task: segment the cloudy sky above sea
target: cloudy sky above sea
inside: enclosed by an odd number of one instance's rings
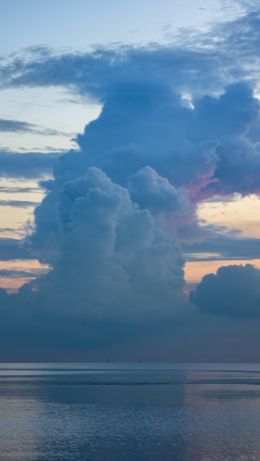
[[[1,4],[0,115],[0,359],[48,360],[54,357],[60,360],[115,360],[254,361],[259,344],[260,308],[260,2],[150,0],[110,1],[57,0],[44,2],[3,0]]]

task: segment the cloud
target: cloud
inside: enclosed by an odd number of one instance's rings
[[[13,60],[2,69],[2,86],[21,86],[63,85],[100,102],[102,109],[100,116],[86,126],[84,132],[77,136],[78,148],[58,157],[54,167],[53,179],[45,183],[46,196],[35,211],[35,228],[24,244],[31,254],[50,265],[50,271],[22,288],[17,294],[0,293],[0,322],[3,341],[15,337],[18,344],[47,346],[98,348],[149,337],[155,346],[157,338],[167,332],[167,341],[179,334],[177,326],[181,324],[199,336],[201,317],[188,302],[184,292],[185,287],[181,246],[205,237],[206,231],[200,228],[196,213],[198,203],[217,194],[226,197],[238,192],[242,194],[259,193],[260,157],[259,102],[254,93],[254,77],[240,81],[245,74],[246,53],[242,53],[241,64],[227,49],[236,33],[237,23],[232,22],[224,32],[223,46],[213,46],[216,31],[204,47],[176,46],[120,47],[112,49],[99,48],[87,53],[54,54],[46,50],[39,50]],[[257,295],[258,271],[249,265],[240,270],[233,268],[221,269],[216,276],[211,275],[203,280],[191,298],[201,312],[212,312],[231,317],[258,316]],[[43,175],[53,164],[53,154],[13,154],[1,153],[0,168],[6,174],[17,176]],[[252,290],[248,309],[243,300]],[[235,287],[239,283],[240,299],[236,298]],[[231,299],[227,295],[227,286],[233,287]],[[251,28],[253,20],[247,19]]]
[[[62,287],[54,285],[62,283],[63,287],[62,291],[68,290],[68,295],[75,294],[75,304],[79,303],[79,309],[87,305],[87,315],[91,315],[92,308],[97,314],[99,307],[108,318],[116,310],[118,316],[129,317],[148,309],[150,316],[154,309],[158,312],[170,313],[178,298],[182,299],[181,291],[183,286],[183,261],[175,240],[166,234],[156,225],[151,214],[147,209],[142,210],[131,199],[128,190],[114,183],[98,168],[89,168],[85,175],[65,184],[60,192],[57,212],[59,225],[56,232],[56,239],[51,247],[50,241],[54,234],[48,235],[47,229],[43,230],[48,239],[49,256],[45,251],[45,258],[54,261],[54,268],[42,283],[48,283],[53,290],[59,295]],[[43,242],[38,241],[39,248]],[[36,233],[34,238],[40,237]],[[164,306],[163,310],[158,306]]]
[[[37,125],[29,123],[22,121],[13,120],[9,119],[0,119],[0,132],[17,133],[34,133],[38,134],[51,136],[64,135],[62,132],[47,128],[42,128]]]
[[[253,94],[253,90],[246,83],[238,83],[227,87],[219,97],[206,96],[193,100],[193,107],[184,107],[182,98],[163,86],[135,83],[124,86],[124,91],[113,98],[109,97],[99,118],[88,125],[84,133],[76,138],[81,151],[76,155],[73,151],[63,157],[56,167],[57,175],[71,177],[79,171],[93,165],[100,167],[117,182],[125,184],[129,176],[139,169],[148,165],[164,177],[175,187],[186,188],[191,199],[196,202],[217,194],[229,196],[238,192],[243,194],[258,193],[260,168],[259,137],[252,141],[250,137],[250,129],[259,123],[259,103]]]
[[[35,211],[35,230],[28,240],[29,250],[42,261],[52,265],[50,272],[26,287],[26,298],[22,289],[15,297],[5,299],[7,303],[30,306],[31,321],[35,320],[34,306],[41,310],[46,323],[52,323],[53,335],[67,323],[86,325],[86,344],[110,344],[111,340],[118,341],[123,331],[125,339],[146,329],[153,331],[154,336],[168,325],[174,325],[191,311],[184,294],[183,260],[179,244],[185,239],[193,239],[200,227],[196,219],[196,204],[205,197],[241,188],[245,165],[239,165],[239,179],[230,173],[221,179],[219,172],[221,164],[229,160],[230,151],[224,148],[229,143],[247,138],[249,127],[258,115],[257,104],[250,88],[243,84],[233,85],[218,97],[204,97],[194,101],[194,108],[184,107],[179,96],[158,85],[135,85],[126,86],[124,93],[108,99],[99,118],[88,125],[83,134],[78,136],[79,150],[69,152],[59,157],[54,170],[54,179],[46,184],[47,194],[42,203]],[[237,98],[243,103],[243,113],[233,107]],[[253,166],[252,173],[256,181],[257,168]]]
[[[207,238],[200,241],[192,242],[184,242],[182,245],[183,251],[186,253],[214,253],[219,255],[214,257],[211,256],[211,259],[217,259],[215,260],[224,259],[253,259],[260,258],[260,239],[256,238],[244,238],[237,236],[219,235],[218,236],[216,232],[211,238]]]
[[[191,301],[204,313],[229,317],[260,317],[260,270],[255,268],[253,265],[248,264],[244,266],[232,266],[222,267],[218,269],[217,274],[209,274],[205,276],[197,287],[195,291],[190,294]]]
[[[165,211],[176,214],[180,213],[181,214],[185,213],[185,210],[189,208],[190,202],[185,190],[178,190],[165,178],[159,176],[157,172],[148,166],[142,168],[135,174],[129,177],[129,189],[133,198],[141,207],[145,209],[147,208],[154,211],[154,213]]]
[[[8,177],[27,178],[40,178],[51,174],[56,161],[59,155],[58,153],[18,153],[12,152],[0,151],[0,176]]]
[[[25,50],[23,54],[5,64],[0,67],[2,87],[13,86],[64,86],[75,90],[81,94],[87,94],[95,100],[104,101],[109,97],[119,93],[123,94],[125,86],[132,82],[139,82],[171,86],[174,90],[178,89],[185,91],[192,86],[199,94],[203,90],[203,86],[212,90],[223,86],[222,74],[217,75],[215,71],[221,66],[215,53],[205,53],[202,49],[188,48],[181,46],[162,46],[158,44],[137,47],[120,45],[116,47],[97,47],[89,52],[56,53],[47,48]],[[210,74],[213,79],[207,79]]]
[[[4,186],[0,186],[0,193],[16,194],[19,193],[32,193],[39,192],[39,187],[31,187],[15,185],[15,186],[12,184],[8,184]]]
[[[159,175],[153,168],[146,166],[137,171],[135,174],[129,176],[128,187],[130,193],[133,200],[137,202],[142,209],[149,209],[157,223],[165,230],[169,233],[176,236],[179,241],[190,237],[190,227],[195,234],[198,227],[196,220],[196,210],[194,205],[191,201],[187,190],[179,188],[175,188],[166,178]]]
[[[241,0],[239,3],[247,7],[240,16],[225,23],[221,22],[207,33],[202,34],[195,31],[186,31],[176,39],[174,44],[162,45],[154,43],[143,46],[119,45],[108,47],[97,46],[86,52],[76,52],[64,53],[44,47],[32,47],[25,50],[20,55],[2,62],[0,69],[2,86],[64,86],[75,89],[82,94],[87,94],[100,101],[106,101],[108,96],[117,93],[119,86],[124,92],[124,86],[131,82],[155,83],[170,86],[175,90],[199,95],[210,94],[221,91],[226,86],[239,80],[245,79],[251,81],[256,81],[259,70],[259,60],[258,55],[260,35],[259,28],[259,8],[254,2]],[[254,4],[254,10],[248,7]]]
[[[174,324],[183,316],[182,309],[187,303],[183,293],[183,261],[177,241],[161,229],[154,220],[148,209],[142,210],[131,198],[127,189],[115,183],[99,169],[93,167],[80,177],[65,183],[59,192],[57,219],[59,224],[55,235],[49,234],[46,227],[43,236],[49,240],[45,250],[45,260],[52,262],[53,267],[50,272],[24,287],[15,295],[7,295],[2,291],[0,318],[4,318],[5,329],[9,327],[12,336],[12,314],[17,312],[21,328],[29,314],[31,323],[25,327],[28,332],[28,342],[30,343],[32,333],[43,344],[64,346],[67,335],[70,334],[70,347],[80,344],[89,347],[111,344],[147,333],[155,335],[161,334],[163,326]],[[19,342],[22,328],[16,339]],[[43,242],[38,241],[39,248]]]
[[[0,206],[7,206],[24,208],[31,207],[35,207],[39,202],[32,201],[18,200],[0,200]]]
[[[30,270],[12,269],[0,269],[0,278],[5,277],[3,278],[16,279],[28,279],[32,278],[33,279],[38,276],[38,277],[44,272],[46,272],[46,270],[40,269],[35,269],[35,268]]]
[[[41,47],[27,50],[25,54],[10,60],[6,66],[2,65],[2,86],[37,86],[62,85],[102,103],[104,107],[98,120],[88,125],[86,133],[77,137],[81,150],[81,163],[77,160],[78,168],[92,166],[100,167],[115,180],[123,184],[139,168],[149,165],[174,185],[188,188],[194,201],[218,194],[228,195],[238,192],[243,194],[258,193],[258,178],[260,166],[259,142],[260,138],[259,102],[254,96],[254,88],[257,84],[256,76],[259,65],[256,59],[260,41],[259,12],[250,12],[244,16],[217,27],[207,34],[198,35],[197,46],[183,41],[168,46],[150,45],[143,47],[120,46],[108,48],[98,47],[89,52],[56,54],[50,50]],[[66,167],[75,157],[73,153],[64,157],[58,168]],[[118,129],[115,136],[115,123]]]
[[[17,239],[9,238],[0,238],[0,250],[1,260],[6,260],[27,259],[31,259],[31,255],[30,254],[26,249],[23,243],[24,242]]]
[[[239,59],[244,73],[250,74],[250,78],[257,81],[258,79],[257,74],[260,62],[258,53],[260,42],[260,34],[259,30],[260,22],[260,15],[259,4],[258,6],[254,4],[254,8],[252,11],[249,7],[248,14],[243,15],[236,20],[222,25],[219,29],[219,33],[222,34],[222,41],[221,45],[224,49],[225,53],[230,55],[233,54],[234,62]],[[247,2],[249,4],[253,5],[253,2]],[[228,45],[231,48],[228,50]]]
[[[19,121],[6,119],[0,119],[0,131],[7,132],[31,132],[33,128],[34,127],[30,124],[26,122]]]

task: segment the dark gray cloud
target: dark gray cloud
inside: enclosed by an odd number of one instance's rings
[[[229,317],[260,317],[260,270],[249,264],[242,266],[236,266],[236,265],[219,268],[216,274],[209,274],[203,277],[202,281],[190,295],[191,301],[204,313]]]
[[[12,152],[0,151],[0,176],[22,178],[40,178],[47,175],[51,175],[56,161],[59,155],[58,153],[37,153],[39,152],[31,153],[18,153]]]

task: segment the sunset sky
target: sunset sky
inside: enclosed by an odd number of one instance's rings
[[[159,349],[164,355],[165,345],[162,336],[164,322],[183,325],[175,335],[172,347],[179,350],[193,323],[195,337],[200,338],[204,315],[208,324],[203,340],[197,342],[197,358],[218,358],[216,343],[208,357],[202,354],[216,316],[219,325],[212,334],[218,338],[222,329],[227,343],[229,318],[236,317],[235,323],[230,327],[231,357],[239,340],[242,319],[246,319],[246,335],[250,335],[250,321],[260,316],[260,187],[260,2],[203,0],[134,0],[130,1],[47,0],[43,2],[10,0],[1,2],[0,125],[0,285],[0,306],[8,334],[3,342],[10,357],[15,357],[21,344],[28,357],[34,357],[32,350],[84,350],[88,357],[103,357],[108,350],[117,358],[123,356],[119,331],[125,321],[130,328],[129,341],[123,341],[126,357],[135,357],[137,343],[146,357],[156,341],[155,323],[162,325],[158,338]],[[75,325],[72,335],[79,338],[64,347],[68,321]],[[34,339],[35,332],[50,328],[50,343]],[[240,283],[244,291],[228,303],[220,297],[233,292]],[[15,312],[19,305],[15,328],[5,309]],[[207,274],[215,273],[222,267],[215,279],[201,279]],[[190,352],[187,343],[179,358],[188,357]],[[176,318],[170,314],[170,300],[176,308]],[[239,302],[244,296],[252,305],[245,306]],[[139,335],[138,311],[144,334]],[[56,341],[56,321],[62,339]],[[215,305],[216,292],[222,309]],[[33,310],[36,303],[38,313],[35,320]],[[150,328],[153,338],[146,340]]]

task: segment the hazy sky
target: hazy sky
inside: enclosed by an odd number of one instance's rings
[[[238,2],[233,2],[231,10],[227,3],[220,0],[209,1],[196,0],[192,2],[185,0],[163,0],[159,3],[155,0],[114,0],[110,2],[103,0],[98,0],[94,2],[87,0],[78,0],[74,2],[67,0],[47,0],[43,2],[11,0],[1,2],[1,30],[5,40],[1,41],[1,53],[5,55],[17,51],[22,48],[40,45],[46,45],[58,48],[83,49],[97,44],[102,45],[114,42],[130,43],[170,41],[172,34],[176,33],[180,28],[204,28],[217,20],[227,19],[227,15],[232,15],[239,11]]]
[[[75,358],[102,359],[110,354],[115,358],[136,358],[139,343],[142,357],[151,359],[155,349],[165,356],[188,360],[191,353],[188,337],[192,331],[197,345],[191,359],[223,359],[224,349],[217,353],[221,329],[225,331],[224,343],[233,342],[228,354],[231,359],[248,358],[258,339],[253,335],[250,344],[235,356],[241,330],[246,323],[246,338],[250,337],[250,322],[255,323],[260,315],[260,260],[259,201],[260,147],[259,88],[260,6],[259,2],[146,0],[118,1],[48,0],[44,2],[4,0],[0,4],[1,19],[0,106],[0,285],[0,305],[4,335],[3,346],[8,358],[17,357],[23,349],[25,358],[48,357],[52,350],[64,358],[68,350]],[[203,352],[211,334],[215,341],[207,356]],[[218,272],[202,280],[203,275]]]

